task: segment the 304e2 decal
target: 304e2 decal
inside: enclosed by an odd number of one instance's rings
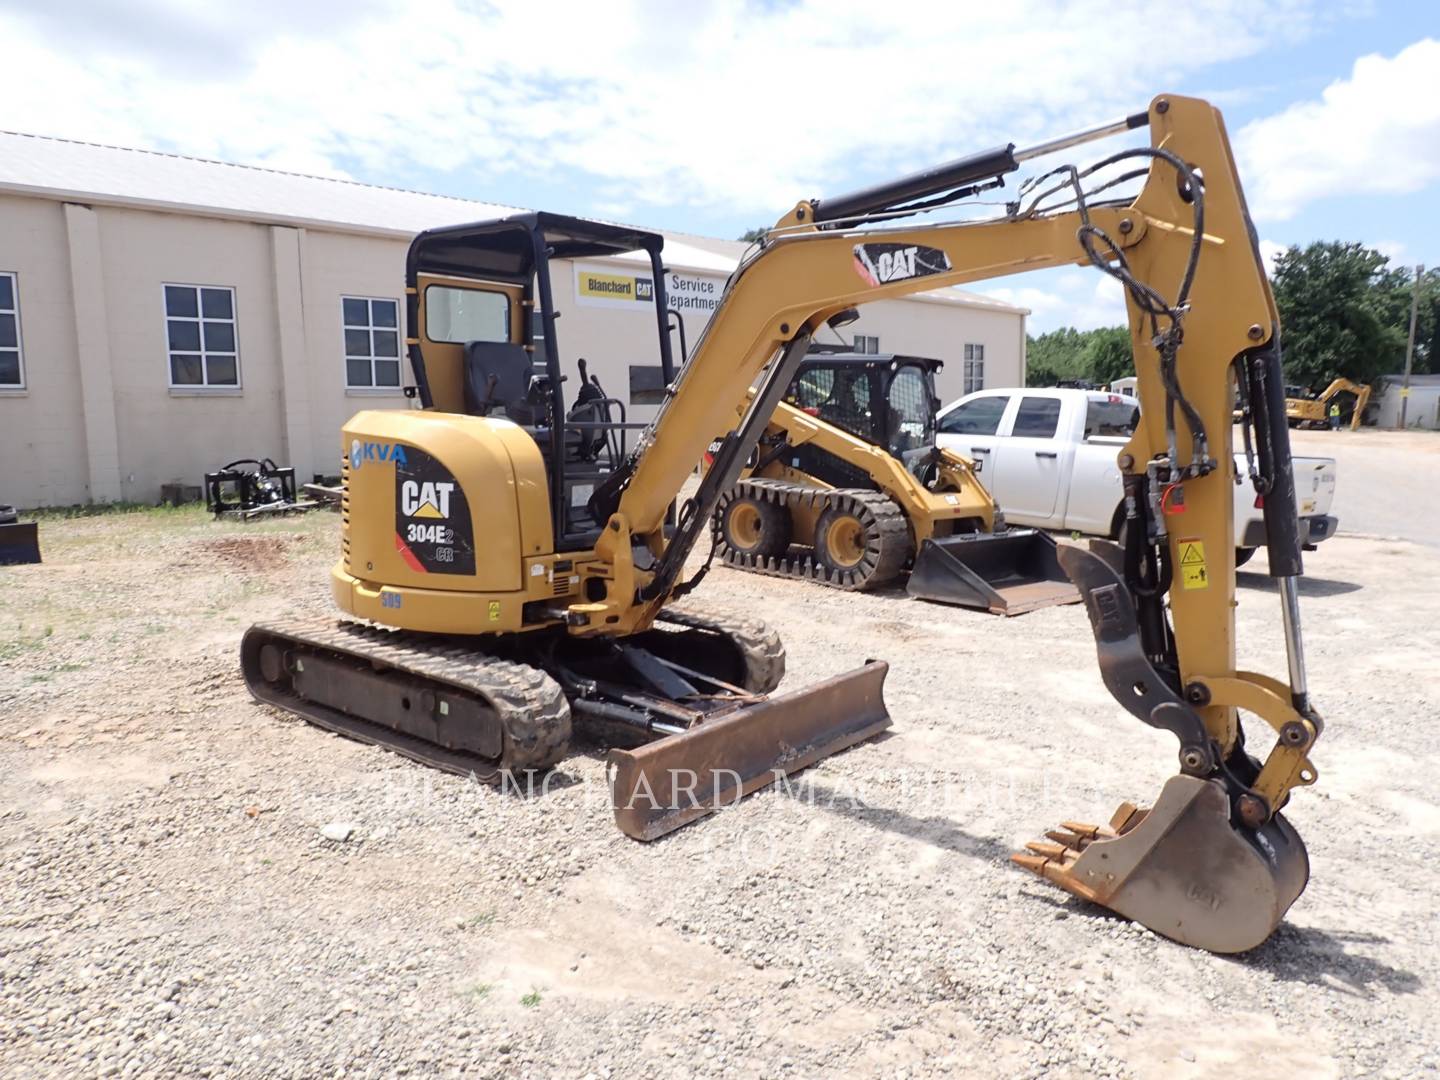
[[[873,286],[941,273],[952,268],[947,253],[939,249],[922,245],[908,245],[900,243],[863,243],[854,245],[854,266],[861,277]]]
[[[447,468],[427,453],[417,448],[404,447],[401,456],[391,458],[395,463],[396,548],[411,569],[421,572],[451,574],[473,574],[475,570],[473,528],[467,500],[461,487]]]

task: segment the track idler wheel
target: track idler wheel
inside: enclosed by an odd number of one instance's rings
[[[1029,853],[1012,855],[1015,862],[1077,896],[1110,909],[1180,943],[1218,953],[1237,953],[1256,947],[1268,938],[1308,882],[1308,856],[1298,834],[1279,813],[1257,829],[1232,824],[1230,802],[1222,782],[1181,775],[1170,778],[1152,809],[1145,810],[1123,803],[1107,827],[1071,822],[1047,834],[1049,842],[1028,843]]]
[[[792,524],[789,510],[776,503],[748,497],[740,497],[732,500],[721,509],[719,524],[722,538],[730,548],[744,555],[755,556],[772,556],[784,554],[791,543]]]

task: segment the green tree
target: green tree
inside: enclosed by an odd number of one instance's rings
[[[755,227],[747,230],[737,238],[740,241],[748,243],[755,243],[762,239],[769,233],[769,227]]]
[[[1084,380],[1099,384],[1104,384],[1135,373],[1128,329],[1116,327],[1082,331],[1066,327],[1027,340],[1026,383],[1030,386],[1051,386],[1062,381]]]
[[[1093,331],[1083,350],[1082,357],[1090,379],[1099,384],[1104,385],[1135,374],[1134,361],[1129,330],[1123,327],[1112,327]]]
[[[1432,268],[1424,273],[1421,280],[1415,343],[1414,371],[1418,373],[1440,373],[1440,311],[1440,269]],[[1413,266],[1390,272],[1382,286],[1383,294],[1378,300],[1385,324],[1398,328],[1403,340],[1408,338],[1409,321],[1415,280]],[[1398,366],[1391,373],[1403,371],[1403,352]]]
[[[1332,241],[1292,247],[1276,258],[1272,284],[1283,327],[1285,374],[1288,381],[1320,390],[1338,375],[1368,384],[1382,374],[1399,371],[1404,359],[1408,305],[1402,323],[1397,312],[1397,295],[1406,282],[1406,272],[1390,269],[1385,255],[1362,244]]]

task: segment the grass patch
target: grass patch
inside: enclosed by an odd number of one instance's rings
[[[492,984],[488,983],[477,983],[469,987],[466,992],[470,997],[478,1001],[482,1001],[488,997],[493,988]]]
[[[541,1004],[542,998],[538,988],[532,987],[532,989],[520,999],[520,1004],[526,1008],[534,1008]]]
[[[492,911],[487,911],[472,916],[463,923],[465,929],[483,929],[489,927],[495,920],[495,913]]]

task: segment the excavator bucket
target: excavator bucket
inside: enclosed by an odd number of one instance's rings
[[[651,841],[701,816],[734,804],[746,795],[883,731],[892,723],[883,700],[883,685],[889,664],[871,660],[862,667],[800,691],[759,700],[637,748],[610,751],[611,786],[616,824],[628,837]]]
[[[923,541],[910,574],[906,592],[919,598],[981,609],[1009,617],[1049,606],[1079,602],[1080,594],[1058,563],[1056,542],[1046,533],[1035,529],[1010,529],[1003,532],[967,534]]]
[[[1147,811],[1123,803],[1107,827],[1073,822],[1047,834],[1049,841],[1028,843],[1028,853],[1011,856],[1016,863],[1077,896],[1110,909],[1180,943],[1218,953],[1237,953],[1256,947],[1268,938],[1308,882],[1308,856],[1297,833],[1279,813],[1257,830],[1232,825],[1230,803],[1220,782],[1178,774],[1167,782],[1154,806]]]

